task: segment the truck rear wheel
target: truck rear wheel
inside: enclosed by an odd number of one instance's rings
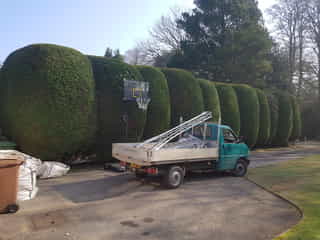
[[[238,177],[242,177],[246,175],[247,171],[247,164],[244,160],[240,159],[237,163],[232,173],[233,173],[234,176]]]
[[[170,189],[174,189],[179,187],[183,182],[184,176],[184,172],[182,168],[178,166],[173,166],[168,169],[163,177],[163,181],[162,182],[163,186]]]

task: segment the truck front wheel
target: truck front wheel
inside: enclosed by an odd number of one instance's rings
[[[165,174],[164,174],[162,183],[164,187],[171,189],[174,189],[179,187],[183,182],[184,176],[184,172],[182,168],[178,166],[174,166],[169,168],[168,169]]]
[[[233,173],[234,176],[238,177],[242,177],[246,175],[247,171],[247,164],[244,160],[240,159],[237,163],[232,173]]]

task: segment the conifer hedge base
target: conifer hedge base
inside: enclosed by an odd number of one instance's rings
[[[136,142],[141,140],[146,119],[146,111],[139,109],[136,102],[129,102],[123,101],[124,89],[124,79],[139,81],[143,81],[143,78],[138,70],[134,67],[122,62],[101,57],[89,56],[91,62],[96,83],[96,88],[98,111],[98,127],[99,129],[97,137],[98,156],[101,161],[111,161],[111,157],[112,143],[121,142]]]
[[[69,48],[53,45],[39,44],[25,47],[14,52],[6,59],[2,70],[0,86],[1,103],[1,124],[5,135],[15,142],[22,151],[45,160],[60,160],[63,156],[86,150],[93,141],[96,127],[95,120],[95,102],[94,83],[91,65],[87,58],[77,51]]]
[[[149,96],[151,100],[148,107],[147,116],[147,120],[145,125],[143,137],[146,139],[158,135],[163,132],[167,130],[170,126],[170,116],[171,112],[170,107],[170,99],[168,86],[167,81],[164,74],[159,70],[153,67],[147,66],[138,66],[138,69],[142,75],[145,81],[149,82]]]
[[[216,83],[215,85],[218,91],[219,96],[221,113],[222,123],[231,127],[235,133],[239,135],[240,131],[240,117],[238,101],[236,93],[232,86],[228,84]]]
[[[214,83],[207,81],[209,80],[202,79],[198,79],[202,92],[204,105],[204,110],[207,111],[211,111],[213,116],[212,121],[217,122],[219,121],[220,114],[220,105],[219,96],[216,88],[214,84]]]
[[[204,107],[202,93],[198,81],[194,78],[192,74],[186,71],[177,69],[172,69],[166,68],[162,70],[165,75],[167,79],[170,94],[171,110],[171,126],[177,126],[180,122],[180,117],[182,117],[184,121],[188,120],[196,116],[204,111]]]
[[[260,113],[259,100],[256,91],[251,87],[247,85],[242,84],[232,85],[236,92],[239,104],[240,114],[240,135],[244,137],[245,141],[250,148],[254,147],[257,142],[259,131],[260,117]]]

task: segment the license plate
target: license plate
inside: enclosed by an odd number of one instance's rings
[[[130,167],[133,168],[138,169],[142,167],[136,164],[132,163],[131,163]]]

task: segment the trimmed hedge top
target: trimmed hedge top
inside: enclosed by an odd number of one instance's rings
[[[147,119],[144,131],[144,139],[146,139],[158,135],[167,130],[170,126],[170,116],[171,112],[169,91],[167,81],[164,74],[159,70],[153,67],[147,66],[138,66],[138,69],[142,75],[145,81],[149,82],[150,88],[149,96],[151,100],[148,107],[147,115]]]
[[[220,112],[220,105],[219,96],[216,88],[215,85],[207,80],[203,79],[198,79],[202,92],[204,105],[205,111],[211,111],[213,116],[213,121],[218,122],[221,113]]]
[[[143,77],[136,68],[118,60],[109,59],[102,57],[88,56],[92,64],[92,66],[96,83],[96,90],[98,106],[98,122],[99,130],[97,138],[97,144],[100,160],[106,161],[111,160],[111,151],[112,143],[117,142],[136,142],[141,140],[146,119],[146,111],[139,109],[136,102],[127,102],[123,101],[124,85],[123,79],[139,81],[144,81]]]
[[[268,100],[266,96],[262,90],[258,89],[256,89],[260,107],[260,120],[259,133],[258,138],[257,145],[262,146],[266,145],[268,143],[270,136],[271,127],[270,110]]]
[[[260,116],[259,100],[256,91],[251,87],[247,85],[242,84],[233,85],[237,95],[239,104],[241,125],[240,131],[240,135],[244,136],[245,141],[250,148],[254,147],[257,141],[259,132]]]
[[[0,109],[4,134],[16,142],[22,151],[45,160],[58,160],[67,154],[72,154],[77,151],[82,151],[88,148],[93,139],[96,127],[95,122],[95,104],[94,83],[91,65],[87,58],[77,51],[69,48],[46,44],[37,44],[25,47],[12,53],[4,63],[0,85],[0,92],[2,104]]]
[[[165,75],[166,76],[169,88],[171,105],[171,125],[174,126],[178,125],[180,122],[180,117],[183,117],[184,121],[188,120],[204,111],[204,107],[202,93],[198,81],[194,78],[192,74],[186,71],[178,69],[174,69],[164,68],[162,70]]]
[[[228,84],[219,83],[215,83],[215,85],[218,91],[220,102],[221,115],[222,119],[222,124],[224,124],[230,126],[236,134],[239,134],[240,130],[240,117],[238,101],[236,93],[232,86]]]

